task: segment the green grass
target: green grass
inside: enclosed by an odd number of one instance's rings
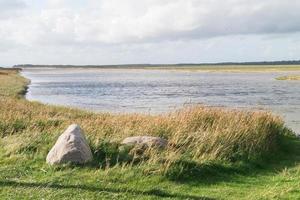
[[[286,155],[281,155],[267,164],[239,166],[211,164],[206,167],[199,167],[192,165],[192,169],[197,176],[192,175],[183,179],[174,180],[158,175],[153,172],[145,170],[141,166],[125,167],[117,166],[104,170],[91,167],[72,167],[52,168],[45,164],[43,157],[27,158],[23,156],[10,158],[6,158],[1,164],[0,199],[17,199],[58,199],[63,198],[68,199],[99,199],[103,198],[126,199],[157,199],[163,197],[181,199],[200,199],[200,197],[208,199],[295,199],[299,198],[300,175],[299,160],[299,147],[293,151],[290,150],[288,159]],[[295,145],[300,146],[299,142],[294,139],[288,143]]]
[[[276,80],[300,80],[300,75],[291,75],[289,76],[285,76],[277,77]]]
[[[133,114],[114,115],[107,113],[97,114],[80,110],[55,106],[47,106],[37,102],[29,102],[21,97],[28,82],[16,72],[0,70],[0,146],[0,199],[158,199],[162,198],[169,199],[300,199],[300,142],[290,131],[285,128],[281,119],[269,113],[254,111],[244,111],[225,109],[198,107],[188,108],[165,115],[152,116]],[[45,157],[58,136],[72,122],[79,123],[86,133],[94,155],[94,161],[84,166],[67,165],[52,167],[45,163]],[[132,156],[135,151],[123,152],[119,151],[120,142],[125,136],[146,134],[164,137],[170,141],[170,145],[163,151],[149,150],[134,160]]]

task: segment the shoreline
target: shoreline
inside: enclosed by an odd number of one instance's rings
[[[98,114],[105,113],[109,113],[115,115],[138,114],[155,116],[160,115],[167,115],[171,113],[176,112],[176,110],[180,110],[186,108],[196,106],[204,106],[210,108],[234,109],[238,110],[249,111],[262,111],[270,112],[274,113],[274,115],[284,116],[285,112],[280,113],[278,110],[271,109],[270,107],[257,105],[257,106],[252,105],[252,106],[248,105],[250,106],[243,105],[245,106],[231,105],[233,106],[225,105],[212,105],[200,103],[196,103],[190,104],[190,102],[187,103],[189,104],[184,103],[173,106],[164,110],[152,110],[151,108],[151,111],[144,109],[136,110],[128,108],[127,111],[125,107],[125,109],[121,109],[109,110],[111,109],[96,110],[90,107],[86,107],[78,105],[66,105],[62,102],[56,104],[49,102],[51,103],[45,103],[41,101],[41,103],[42,103],[55,106],[62,106],[70,108],[77,109]],[[60,70],[74,70],[72,69],[79,70],[117,70],[119,71],[121,69],[98,69],[90,68],[86,69],[82,68],[64,68]],[[295,128],[296,127],[295,131],[297,131],[297,134],[300,134],[297,127],[296,126],[295,123],[291,123],[291,120],[285,122],[293,128]],[[21,70],[21,75],[25,77],[26,79],[26,77]],[[53,68],[51,69],[57,70],[57,68]],[[273,73],[269,71],[265,73]],[[24,95],[26,99],[26,92]],[[27,93],[28,91],[29,87],[28,89],[27,87]],[[122,69],[123,70],[127,71],[125,70],[127,69]]]
[[[151,71],[152,70],[175,71],[199,72],[225,72],[223,73],[230,72],[238,72],[236,73],[243,72],[295,72],[299,72],[300,70],[300,65],[266,65],[268,66],[260,65],[236,65],[232,66],[228,65],[225,66],[220,65],[216,66],[150,66],[144,66],[138,67],[140,66],[124,67],[106,67],[78,66],[64,67],[66,66],[48,67],[50,66],[44,67],[37,66],[33,67],[25,67],[21,69],[57,69],[82,70],[147,70]]]

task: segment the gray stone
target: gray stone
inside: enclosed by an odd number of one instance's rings
[[[92,155],[91,150],[86,140],[83,132],[80,127],[76,124],[71,124],[65,131],[62,135],[61,134],[55,144],[49,152],[45,161],[49,164],[54,165],[54,164],[73,163],[82,164],[92,160]]]
[[[147,136],[132,136],[134,137],[129,137],[125,138],[122,142],[122,144],[127,145],[141,145],[147,147],[157,147],[162,148],[166,147],[167,143],[167,140],[164,139],[159,137]]]

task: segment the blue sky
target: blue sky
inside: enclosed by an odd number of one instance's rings
[[[300,1],[296,0],[195,0],[68,0],[0,0],[0,65],[5,66],[24,63],[41,64],[116,64],[139,63],[191,63],[208,62],[282,60],[289,60],[300,59]]]

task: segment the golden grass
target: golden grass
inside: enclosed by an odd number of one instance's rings
[[[19,97],[23,95],[26,90],[27,85],[29,82],[30,81],[19,75],[18,74],[18,70],[7,70],[1,69],[0,72],[0,98],[1,96],[12,97]]]
[[[195,72],[199,71],[199,72],[203,71],[208,72],[275,72],[294,71],[300,71],[300,65],[276,65],[278,66],[270,65],[207,65],[183,66],[185,65],[179,66],[163,66],[163,65],[159,67],[144,67],[141,69],[156,70],[178,70]]]
[[[275,79],[277,80],[300,80],[300,75],[291,75],[287,76],[282,76]]]
[[[183,159],[200,163],[206,160],[248,160],[260,158],[264,155],[277,151],[277,139],[285,130],[283,121],[269,112],[226,109],[198,106],[189,107],[167,114],[154,116],[139,114],[125,114],[95,113],[58,106],[49,106],[36,102],[30,102],[19,97],[28,83],[26,79],[18,75],[18,72],[6,71],[0,71],[0,136],[7,155],[28,151],[45,155],[60,133],[71,123],[77,123],[83,128],[93,148],[97,149],[103,141],[118,143],[127,136],[144,135],[160,136],[167,139],[169,143],[166,149],[159,152],[153,149],[147,152],[147,162],[155,164],[162,163],[161,170],[166,170],[173,163]]]

